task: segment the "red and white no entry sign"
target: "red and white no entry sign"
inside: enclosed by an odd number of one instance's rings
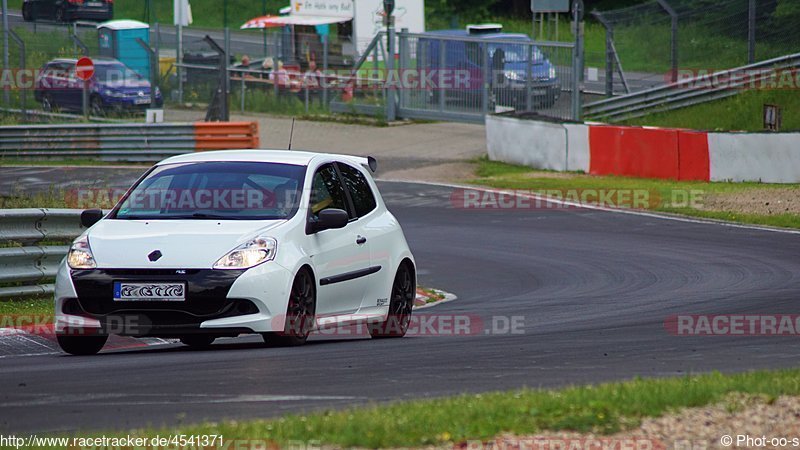
[[[92,78],[95,72],[94,64],[91,58],[87,57],[82,57],[77,61],[76,66],[76,76],[80,79],[86,81]]]

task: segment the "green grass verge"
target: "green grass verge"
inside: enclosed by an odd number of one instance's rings
[[[54,315],[54,301],[52,295],[43,295],[39,296],[18,298],[12,298],[0,300],[0,316],[25,315],[37,316],[41,317],[45,316],[50,317]]]
[[[377,448],[439,445],[470,440],[486,440],[503,433],[522,435],[546,431],[568,430],[608,434],[637,426],[643,418],[659,416],[681,408],[702,406],[723,401],[732,393],[766,396],[768,401],[782,395],[800,395],[800,369],[726,375],[715,373],[704,375],[662,379],[636,379],[631,381],[551,390],[527,389],[412,401],[301,415],[291,415],[272,420],[242,421],[137,430],[131,434],[139,436],[182,434],[222,434],[227,444],[237,440],[268,440],[283,447],[298,442],[314,441],[318,444],[351,447]]]
[[[792,214],[766,215],[744,214],[727,211],[702,210],[691,206],[702,206],[703,199],[710,194],[737,192],[759,189],[800,189],[800,185],[719,182],[711,183],[609,176],[594,176],[576,173],[565,176],[556,176],[551,172],[541,171],[526,167],[491,161],[484,157],[477,160],[476,180],[469,180],[471,184],[487,186],[494,188],[533,191],[548,190],[638,190],[645,190],[652,194],[651,198],[661,200],[649,202],[647,210],[679,214],[696,217],[789,228],[800,228],[800,216]],[[689,204],[685,199],[694,192],[695,205]]]
[[[0,209],[38,208],[67,208],[71,207],[67,203],[64,192],[51,191],[27,195],[29,194],[16,193],[6,196],[0,196]]]
[[[651,114],[645,117],[627,121],[626,124],[684,128],[703,130],[722,130],[763,131],[763,108],[765,104],[774,104],[781,107],[783,120],[782,131],[800,130],[800,91],[787,89],[785,90],[753,90],[726,99],[667,112]]]

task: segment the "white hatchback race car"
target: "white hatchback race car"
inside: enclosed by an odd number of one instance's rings
[[[76,239],[58,272],[55,293],[56,331],[59,344],[66,353],[85,355],[99,352],[111,334],[139,337],[177,338],[189,346],[208,346],[217,338],[255,332],[280,345],[301,345],[320,324],[335,326],[362,323],[373,337],[402,337],[407,332],[416,292],[416,266],[400,225],[386,207],[367,168],[376,171],[375,159],[290,151],[253,151],[198,152],[166,159],[144,174],[107,215],[99,210],[85,210],[80,218],[88,229]]]

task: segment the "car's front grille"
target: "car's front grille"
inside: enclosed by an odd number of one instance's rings
[[[92,315],[100,316],[123,311],[178,311],[204,320],[223,313],[233,302],[226,297],[234,281],[245,271],[239,270],[228,271],[204,269],[95,269],[93,270],[72,270],[71,275],[82,309]],[[186,297],[184,301],[113,301],[114,282],[165,283],[186,283]]]

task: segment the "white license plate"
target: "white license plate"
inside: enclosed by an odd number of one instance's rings
[[[136,283],[114,282],[114,293],[113,297],[114,301],[185,301],[186,289],[185,283]]]
[[[140,105],[141,104],[147,104],[151,103],[151,101],[150,97],[144,97],[140,98],[134,99],[134,104]]]
[[[87,2],[87,6],[89,7],[93,7],[97,8],[102,7],[105,5],[101,2]]]

